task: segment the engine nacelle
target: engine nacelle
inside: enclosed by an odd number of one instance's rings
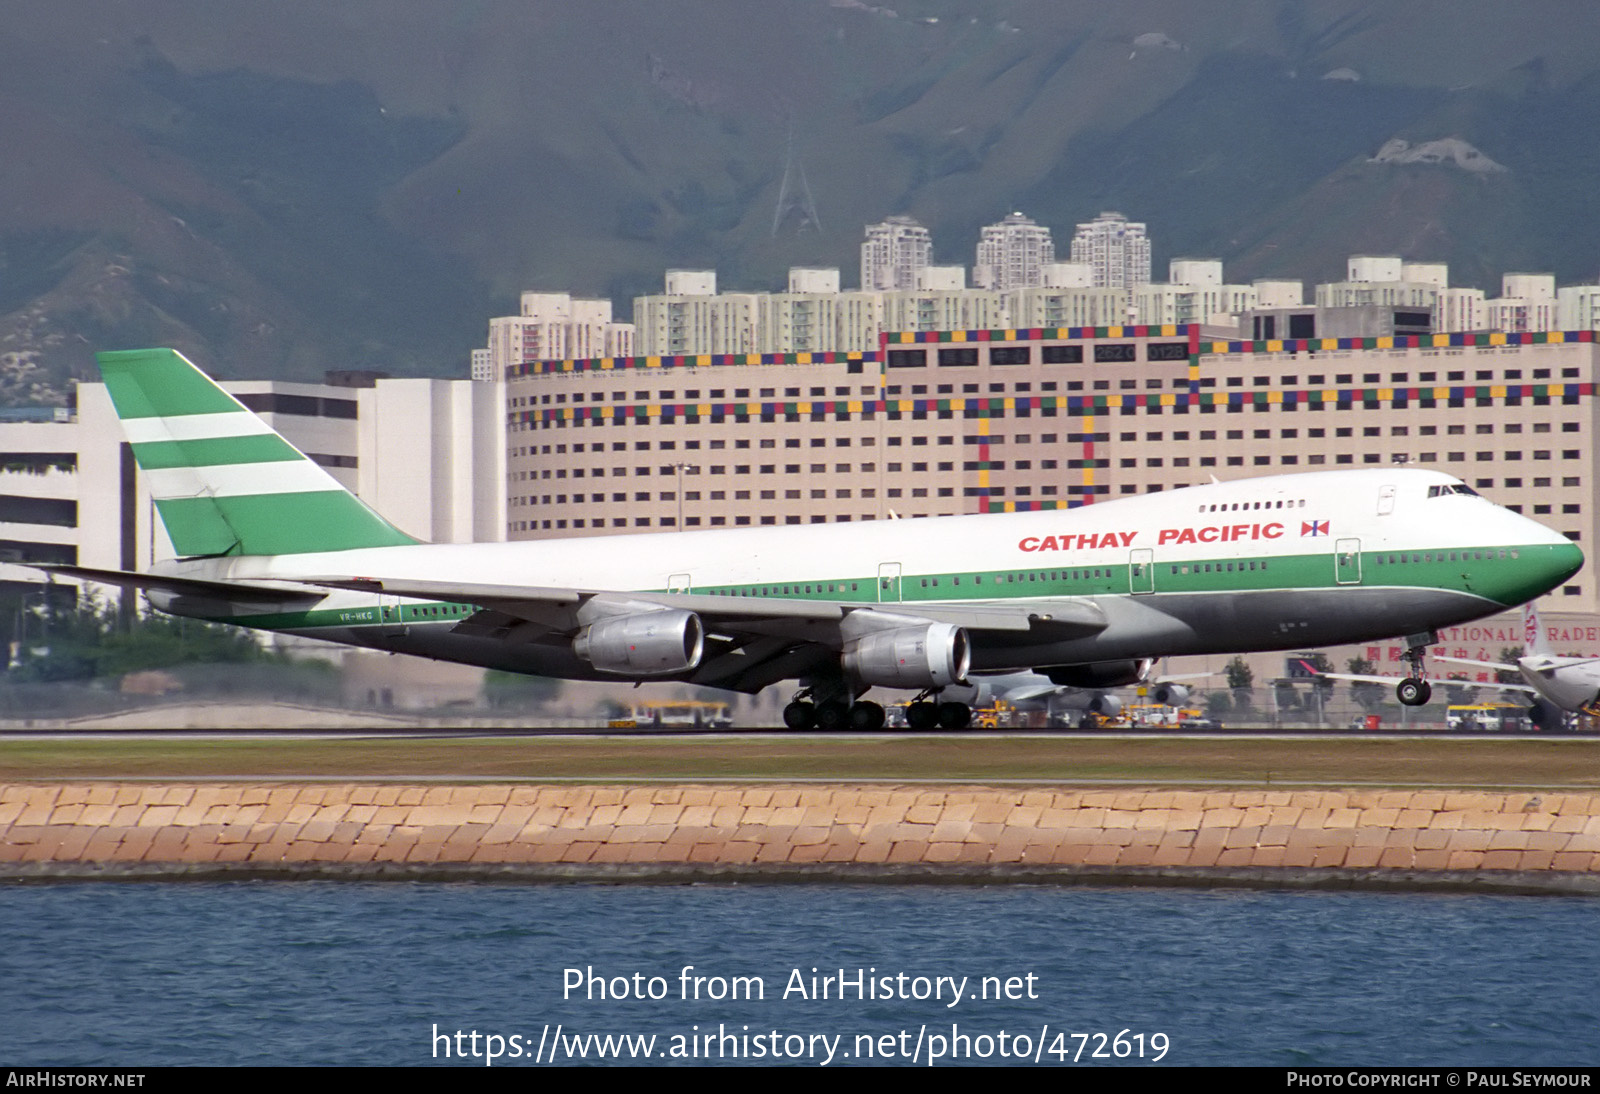
[[[1120,714],[1123,708],[1123,703],[1117,696],[1104,692],[1093,694],[1085,705],[1085,709],[1089,712],[1109,718],[1115,718]]]
[[[970,644],[965,630],[960,626],[943,622],[876,632],[849,641],[844,648],[842,664],[847,674],[868,685],[901,688],[940,688],[964,682],[970,663]]]
[[[1151,693],[1153,699],[1157,704],[1172,706],[1180,706],[1188,700],[1191,694],[1189,688],[1183,685],[1174,683],[1163,683],[1156,686]]]
[[[1146,667],[1145,661],[1126,660],[1044,668],[1040,671],[1054,683],[1060,686],[1097,689],[1124,686],[1137,683],[1143,677]]]
[[[690,671],[699,665],[704,647],[704,627],[695,613],[681,610],[663,610],[602,619],[582,629],[573,642],[574,653],[600,671],[633,675],[670,675]]]
[[[1542,698],[1535,698],[1527,711],[1527,718],[1532,725],[1541,730],[1559,729],[1563,727],[1565,718],[1564,713],[1553,704]]]

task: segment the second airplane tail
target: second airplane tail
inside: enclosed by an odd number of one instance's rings
[[[1523,605],[1523,657],[1529,657],[1539,655],[1546,655],[1551,652],[1533,600]]]

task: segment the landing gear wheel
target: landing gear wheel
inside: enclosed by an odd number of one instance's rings
[[[852,730],[862,732],[876,732],[884,727],[886,716],[882,706],[874,702],[857,702],[849,710],[849,723]]]
[[[783,711],[784,724],[790,729],[799,730],[809,729],[814,725],[816,717],[816,709],[811,703],[797,700],[786,705]]]
[[[1405,636],[1407,647],[1402,657],[1410,669],[1410,675],[1396,686],[1396,695],[1402,705],[1415,707],[1425,705],[1431,698],[1431,686],[1427,681],[1425,657],[1428,646],[1438,642],[1438,635],[1432,631]]]
[[[850,723],[850,708],[841,701],[827,701],[818,705],[816,709],[815,724],[818,729],[831,732],[845,728]]]
[[[939,723],[935,704],[924,701],[912,702],[907,708],[906,715],[906,724],[908,729],[919,731],[925,731],[933,728]]]
[[[971,709],[967,704],[956,702],[943,702],[938,704],[936,711],[937,720],[940,727],[949,730],[959,730],[967,728],[971,720]]]
[[[1396,697],[1402,705],[1416,707],[1424,705],[1431,699],[1431,686],[1426,680],[1422,680],[1412,677],[1408,677],[1400,682],[1396,687]]]

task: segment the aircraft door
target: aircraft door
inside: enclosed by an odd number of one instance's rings
[[[878,565],[878,601],[882,603],[900,602],[902,592],[901,565],[896,562],[885,562]]]
[[[688,594],[691,590],[691,575],[683,573],[669,575],[667,590],[669,594]]]
[[[1335,565],[1336,583],[1341,584],[1359,584],[1361,580],[1361,559],[1359,538],[1337,539],[1335,546]]]
[[[1130,594],[1146,594],[1155,592],[1155,571],[1152,549],[1137,549],[1130,552],[1129,571]]]
[[[382,634],[386,637],[396,637],[405,636],[408,632],[408,627],[403,621],[403,609],[398,596],[383,593],[379,598],[379,612]]]
[[[1392,514],[1394,508],[1396,489],[1393,485],[1385,485],[1380,487],[1377,508],[1377,515],[1382,516]]]

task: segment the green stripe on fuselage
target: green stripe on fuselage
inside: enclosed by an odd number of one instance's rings
[[[1159,601],[1162,595],[1292,592],[1340,588],[1430,589],[1459,594],[1510,608],[1547,590],[1550,574],[1575,565],[1576,546],[1554,544],[1480,550],[1493,558],[1451,561],[1448,552],[1403,552],[1408,562],[1387,562],[1402,552],[1374,551],[1365,556],[1361,583],[1338,583],[1332,554],[1282,556],[1256,561],[1257,569],[1227,571],[1227,564],[1242,565],[1237,558],[1158,563],[1154,594],[1135,594]],[[907,575],[901,578],[902,599],[880,601],[886,606],[973,602],[997,603],[1065,597],[1130,596],[1127,565],[1076,568]],[[867,605],[878,603],[879,580],[875,575],[850,578],[737,585],[696,584],[691,593],[752,600],[771,599],[810,600]],[[375,605],[372,609],[328,609],[268,615],[225,617],[218,621],[271,629],[378,624]],[[400,605],[399,624],[457,622],[474,609],[457,603],[408,601]],[[1409,562],[1411,555],[1434,556],[1434,561]],[[372,612],[369,619],[355,618],[364,611]]]
[[[274,433],[189,440],[151,442],[132,445],[135,458],[144,470],[270,462],[294,461],[305,458],[287,442]]]
[[[242,408],[236,401],[180,355],[169,349],[104,352],[96,355],[109,394],[120,418],[127,419],[235,412]]]

